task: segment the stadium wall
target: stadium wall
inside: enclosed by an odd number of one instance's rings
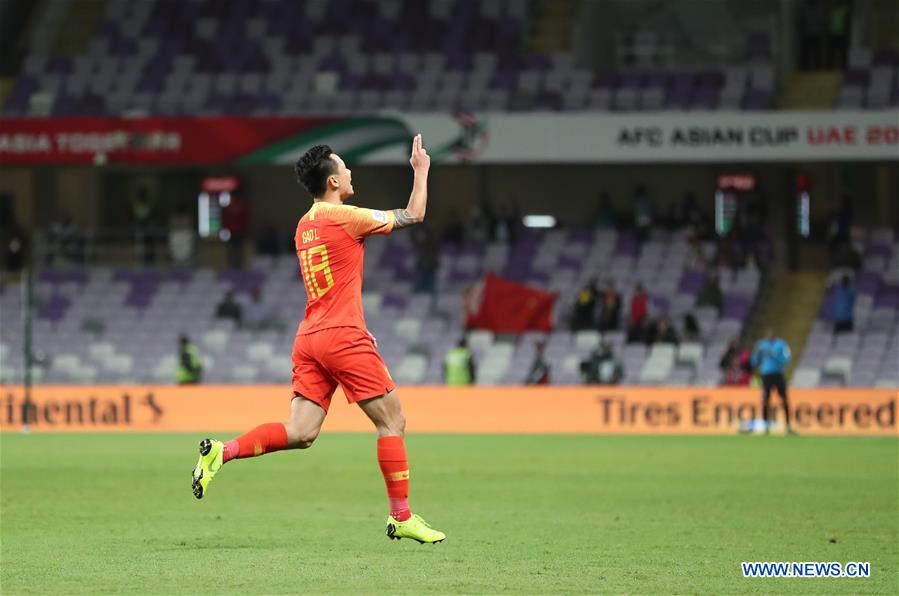
[[[783,212],[778,206],[795,192],[795,175],[801,171],[812,181],[812,220],[824,221],[842,190],[857,198],[854,215],[859,225],[899,225],[899,203],[893,199],[899,192],[899,170],[893,164],[860,162],[832,166],[824,163],[757,164],[723,163],[719,164],[523,165],[433,168],[429,181],[430,190],[429,221],[438,227],[456,217],[467,220],[475,204],[486,198],[495,206],[511,200],[523,213],[550,213],[565,223],[583,223],[585,204],[591,216],[601,192],[607,192],[616,210],[630,214],[635,181],[644,182],[653,198],[658,216],[679,204],[686,193],[694,192],[701,205],[710,213],[717,176],[724,172],[755,174],[767,198],[769,217],[776,225]],[[227,166],[184,168],[121,166],[102,168],[73,166],[52,168],[30,167],[0,169],[0,194],[12,195],[19,224],[28,230],[47,226],[67,212],[81,230],[120,228],[131,224],[131,199],[144,187],[155,197],[159,213],[172,215],[180,213],[193,216],[200,179],[208,175],[238,175],[243,181],[247,198],[251,201],[251,231],[258,231],[268,226],[286,230],[308,207],[308,199],[297,185],[289,166]],[[390,209],[407,200],[411,176],[408,166],[353,166],[353,176],[359,203],[373,208]]]
[[[409,433],[667,434],[732,434],[759,417],[759,391],[747,388],[709,388],[585,387],[559,388],[479,387],[462,389],[442,387],[405,387],[401,391]],[[25,417],[33,431],[167,431],[171,432],[240,431],[257,422],[284,419],[292,394],[282,386],[206,386],[184,387],[160,386],[42,386],[34,388],[29,404],[24,403],[21,387],[6,387],[0,395],[0,431],[20,431]],[[802,434],[897,436],[897,391],[879,389],[795,389],[790,393],[795,426]],[[358,408],[347,406],[339,390],[323,428],[340,432],[372,432],[371,425]],[[775,406],[777,420],[782,420],[782,411]]]

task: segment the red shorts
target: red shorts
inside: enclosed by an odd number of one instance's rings
[[[315,402],[327,411],[334,392],[339,384],[342,388],[348,401],[352,403],[383,395],[395,389],[395,385],[383,360],[377,352],[372,338],[366,330],[355,327],[335,327],[308,334],[296,335],[292,355],[293,368],[292,383],[294,393]]]

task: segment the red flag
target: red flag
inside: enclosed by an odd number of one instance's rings
[[[497,333],[519,333],[530,330],[545,331],[552,331],[552,311],[557,294],[538,290],[522,284],[511,282],[491,273],[487,275],[481,288],[471,291],[466,301],[466,326],[470,328],[487,329]]]

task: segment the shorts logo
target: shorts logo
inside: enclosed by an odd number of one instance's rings
[[[387,214],[383,211],[377,210],[372,210],[371,212],[373,219],[381,223],[386,224],[388,220]]]

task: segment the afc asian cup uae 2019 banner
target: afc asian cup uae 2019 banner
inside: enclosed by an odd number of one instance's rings
[[[899,161],[899,110],[876,111],[648,113],[502,113],[439,115],[433,114],[382,114],[366,117],[330,118],[313,117],[113,118],[16,118],[0,121],[0,165],[101,164],[290,164],[311,145],[325,142],[351,163],[404,164],[408,161],[408,145],[414,133],[423,132],[431,156],[437,163],[597,163],[828,161]]]
[[[732,434],[761,416],[759,389],[743,388],[564,387],[400,387],[399,391],[410,433],[691,434]],[[27,403],[20,386],[0,389],[0,431],[19,431],[26,421],[32,431],[155,431],[178,432],[241,431],[259,423],[286,419],[292,394],[288,386],[36,386]],[[897,436],[897,390],[891,389],[795,389],[789,391],[794,428],[802,434]],[[371,424],[358,407],[348,404],[338,389],[323,427],[327,431],[350,432],[373,432]],[[777,399],[773,400],[774,414],[782,430],[783,412]]]

